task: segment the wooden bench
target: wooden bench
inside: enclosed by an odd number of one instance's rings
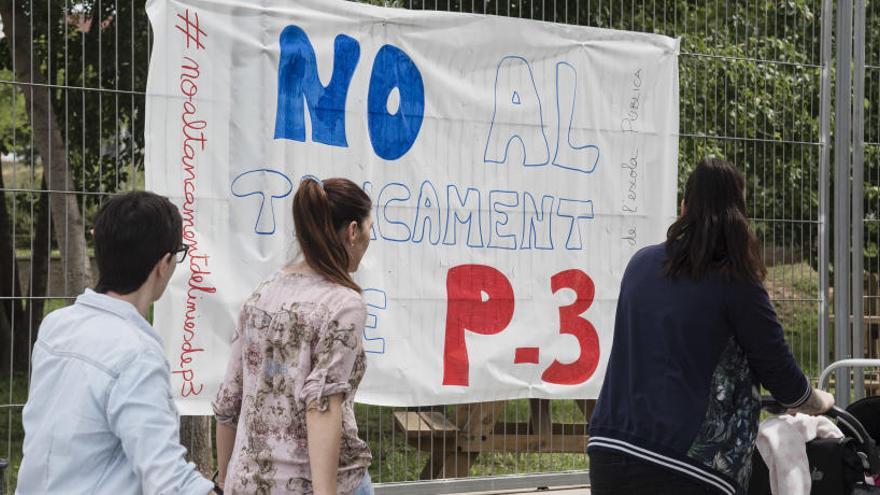
[[[420,475],[420,479],[466,477],[479,454],[484,453],[585,453],[588,439],[587,420],[591,416],[595,400],[581,400],[575,401],[584,416],[584,421],[575,423],[553,423],[550,411],[550,400],[540,399],[529,399],[529,417],[527,422],[504,422],[498,421],[506,405],[505,401],[458,405],[453,407],[452,414],[447,416],[442,409],[398,411],[394,413],[395,424],[405,435],[408,443],[418,450],[429,453],[429,458]]]

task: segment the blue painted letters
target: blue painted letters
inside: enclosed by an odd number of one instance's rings
[[[447,187],[447,215],[443,245],[456,245],[458,225],[467,225],[467,246],[474,248],[484,248],[480,210],[481,206],[481,195],[479,190],[474,188],[467,188],[463,198],[457,186],[450,183]]]
[[[532,70],[527,60],[518,56],[503,57],[496,71],[494,110],[483,160],[488,163],[507,163],[510,145],[515,139],[522,148],[523,165],[530,166],[546,165],[549,161],[549,148],[547,138],[544,131],[542,107]]]
[[[439,197],[432,183],[426,180],[422,184],[420,190],[413,229],[412,241],[416,243],[421,243],[427,230],[427,236],[430,243],[435,245],[439,243],[441,232],[441,214]]]
[[[592,201],[589,200],[585,201],[561,198],[558,203],[557,216],[570,219],[570,227],[566,242],[566,250],[579,250],[583,249],[583,241],[580,226],[580,221],[593,218],[594,214]]]
[[[341,34],[336,36],[332,79],[326,87],[321,84],[318,74],[315,52],[305,32],[297,26],[289,26],[282,31],[280,39],[281,52],[278,75],[278,93],[275,138],[299,141],[305,141],[305,121],[303,101],[307,102],[310,115],[313,141],[335,146],[347,147],[345,128],[345,103],[350,82],[359,58],[360,49],[357,40]]]
[[[534,248],[541,250],[553,250],[552,231],[552,216],[554,196],[544,195],[541,200],[541,208],[538,210],[535,199],[530,193],[526,192],[523,195],[523,234],[520,248],[526,250]]]
[[[377,204],[378,212],[376,220],[378,227],[379,235],[384,239],[389,241],[404,242],[411,239],[411,231],[407,223],[399,220],[395,220],[388,217],[389,212],[393,208],[390,204],[398,202],[405,202],[410,199],[411,195],[409,188],[403,184],[397,183],[389,183],[380,191]]]
[[[492,190],[489,195],[490,235],[488,247],[493,248],[514,250],[517,245],[517,234],[511,228],[510,216],[519,204],[519,196],[517,192],[511,191],[504,191]]]
[[[518,142],[517,148],[521,148],[522,164],[526,166],[540,166],[550,164],[549,147],[543,120],[543,108],[531,66],[525,58],[518,56],[505,56],[497,68],[494,92],[494,108],[484,155],[484,163],[507,163],[513,142]],[[594,144],[575,144],[574,116],[576,112],[577,70],[567,62],[559,62],[556,66],[556,93],[557,119],[556,148],[552,161],[554,166],[582,173],[592,173],[598,164],[599,148]]]
[[[372,146],[377,155],[387,160],[396,160],[407,152],[416,140],[423,120],[424,110],[424,85],[420,72],[411,59],[401,50],[391,45],[385,45],[378,52],[375,59],[369,86],[368,101],[368,127]],[[395,88],[399,92],[399,104],[395,113],[388,110],[389,97]]]
[[[557,109],[557,135],[556,152],[552,162],[554,166],[585,173],[590,173],[594,171],[599,159],[599,147],[590,144],[580,145],[572,143],[573,128],[576,105],[577,73],[574,67],[566,62],[559,62],[556,67]]]
[[[307,35],[300,27],[292,25],[285,28],[280,35],[280,57],[278,69],[278,89],[275,130],[274,138],[306,142],[305,110],[307,105],[311,125],[312,141],[339,147],[348,147],[346,136],[346,101],[351,81],[360,57],[359,41],[343,34],[337,36],[334,43],[333,70],[331,80],[326,86],[321,83],[315,51]],[[386,44],[378,52],[373,63],[367,97],[367,125],[372,146],[376,154],[385,160],[396,160],[408,152],[417,139],[424,116],[425,100],[424,83],[420,72],[411,58],[396,46]]]
[[[274,200],[284,198],[292,192],[293,186],[291,180],[282,172],[271,169],[256,169],[241,173],[231,182],[231,193],[238,198],[253,196],[260,198],[256,216],[254,231],[259,235],[271,235],[275,233],[276,225],[274,206]]]

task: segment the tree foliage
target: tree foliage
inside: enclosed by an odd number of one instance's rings
[[[19,13],[25,15],[32,30],[31,57],[49,84],[53,85],[52,106],[65,141],[69,169],[73,172],[76,190],[92,192],[114,192],[131,184],[132,174],[143,168],[144,101],[148,64],[150,31],[144,8],[145,1],[118,2],[53,0],[9,0],[15,2]],[[14,156],[21,167],[42,171],[42,159],[32,151],[33,143],[26,110],[22,113],[23,92],[29,90],[28,81],[14,80],[10,39],[2,38],[0,46],[0,102],[17,102],[15,106],[0,105],[0,152],[9,157]],[[29,214],[18,210],[16,217],[20,224],[19,248],[29,234]],[[90,212],[101,198],[85,194],[80,200]],[[4,161],[5,168],[13,165]],[[27,206],[30,201],[19,201]]]

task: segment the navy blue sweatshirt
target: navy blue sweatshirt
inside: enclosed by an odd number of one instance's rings
[[[725,494],[746,493],[760,408],[757,384],[763,385],[778,401],[789,407],[797,407],[806,401],[813,390],[785,344],[783,330],[763,285],[723,281],[717,272],[709,272],[700,281],[684,277],[673,279],[664,275],[665,244],[643,248],[631,260],[623,277],[616,315],[612,349],[604,382],[590,425],[589,452],[600,449],[629,455],[690,476]]]

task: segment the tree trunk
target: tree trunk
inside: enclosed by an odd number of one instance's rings
[[[33,84],[24,90],[26,106],[31,109],[29,113],[33,139],[42,161],[48,189],[58,192],[51,193],[51,214],[66,276],[66,295],[77,295],[91,284],[91,267],[88,263],[83,221],[68,166],[65,144],[55,118],[50,89],[46,86],[47,82],[38,65],[31,66],[32,39],[28,19],[20,7],[13,13],[15,1],[3,0],[0,4],[0,17],[8,44],[14,48],[12,54],[16,70],[15,77],[20,82]]]
[[[214,469],[213,464],[213,445],[211,432],[212,416],[181,416],[180,440],[182,445],[188,449],[187,458],[191,462],[195,463],[201,473],[210,479],[213,474]]]
[[[27,321],[29,332],[16,333],[15,352],[16,370],[27,370],[29,366],[31,351],[44,315],[51,249],[49,194],[45,191],[47,185],[45,175],[42,181],[40,197],[35,211],[36,221],[32,231],[33,241],[31,248],[31,263],[30,276],[25,303],[23,320]]]
[[[40,198],[37,206],[34,238],[31,255],[31,278],[28,290],[29,299],[26,313],[31,317],[31,328],[37,329],[42,321],[45,304],[44,297],[48,295],[48,274],[50,267],[51,245],[51,232],[49,194],[45,191],[47,187],[45,175],[42,181]]]
[[[11,218],[6,203],[6,192],[0,200],[0,320],[0,348],[0,370],[7,373],[17,368],[17,362],[11,362],[10,358],[15,356],[17,349],[16,343],[22,333],[27,333],[27,328],[23,328],[24,321],[21,300],[21,290],[17,271],[14,240],[12,234]],[[0,169],[0,189],[4,188],[3,174]]]
[[[10,321],[6,313],[5,305],[0,303],[0,375],[8,376],[11,372],[11,363],[9,359],[5,358],[11,350],[12,341],[12,337]]]

